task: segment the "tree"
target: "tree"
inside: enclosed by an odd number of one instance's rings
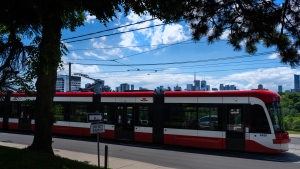
[[[11,90],[18,90],[18,86],[24,89],[29,89],[33,86],[30,83],[32,79],[24,78],[27,67],[27,58],[26,54],[27,48],[22,42],[22,37],[30,37],[32,32],[39,29],[32,24],[31,26],[23,20],[22,15],[24,11],[24,6],[26,9],[26,5],[22,6],[13,7],[15,4],[12,2],[3,2],[0,8],[0,70],[0,91],[5,92]]]
[[[296,0],[286,0],[284,4],[277,4],[272,0],[267,1],[255,0],[233,0],[221,1],[199,0],[42,0],[44,1],[36,0],[21,1],[11,0],[3,0],[1,3],[1,12],[6,11],[10,14],[16,12],[16,8],[24,8],[17,16],[23,19],[24,22],[31,26],[40,26],[42,31],[36,32],[41,34],[41,39],[36,41],[38,45],[37,50],[33,49],[31,55],[34,60],[31,65],[37,78],[36,85],[37,94],[36,99],[35,115],[36,129],[33,142],[29,149],[34,150],[41,151],[53,154],[52,145],[52,135],[51,135],[53,116],[53,99],[55,92],[56,73],[65,47],[61,43],[61,32],[62,28],[74,31],[76,27],[83,25],[84,21],[83,11],[87,11],[91,14],[96,16],[98,20],[104,24],[112,20],[116,16],[116,12],[123,12],[126,14],[131,10],[138,14],[144,14],[148,12],[151,15],[167,22],[176,22],[184,19],[191,27],[194,39],[198,40],[207,35],[209,44],[219,40],[223,32],[229,31],[228,41],[237,51],[242,49],[241,43],[245,41],[245,48],[248,53],[255,53],[257,49],[255,45],[262,43],[267,47],[275,46],[280,55],[282,62],[289,64],[293,67],[298,66],[300,57],[297,49],[300,47],[299,14],[299,2]],[[2,17],[0,25],[3,25]]]

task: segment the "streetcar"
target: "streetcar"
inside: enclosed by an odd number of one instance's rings
[[[233,90],[231,91],[167,91],[163,92],[147,91],[109,92],[104,92],[100,94],[96,94],[92,92],[57,92],[54,98],[54,106],[60,110],[59,113],[54,114],[55,121],[52,131],[57,134],[91,137],[90,130],[91,123],[88,120],[88,114],[100,113],[105,127],[105,132],[100,134],[101,138],[171,145],[201,148],[244,151],[249,152],[276,153],[288,151],[288,145],[291,141],[288,134],[284,129],[282,116],[280,110],[280,96],[276,93],[266,90]],[[34,95],[27,95],[24,93],[13,93],[3,98],[0,104],[0,128],[12,130],[35,130],[35,124],[32,101],[36,99]]]

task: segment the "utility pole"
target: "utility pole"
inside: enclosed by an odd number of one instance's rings
[[[71,93],[71,64],[73,63],[69,62],[69,90]]]

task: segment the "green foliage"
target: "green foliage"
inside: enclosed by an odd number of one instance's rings
[[[55,123],[60,120],[64,120],[61,118],[63,118],[63,114],[64,108],[62,105],[56,105],[51,109],[51,113],[52,112],[54,117],[53,119],[53,123]]]
[[[284,118],[284,123],[285,127],[287,130],[291,130],[300,131],[300,93],[294,92],[285,92],[283,93],[279,93],[281,96],[281,102],[282,114]]]

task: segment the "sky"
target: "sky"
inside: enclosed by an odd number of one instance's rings
[[[69,53],[62,58],[64,65],[63,69],[58,71],[59,75],[69,75],[69,67],[68,63],[71,63],[71,74],[78,73],[82,73],[87,75],[91,78],[104,80],[106,85],[110,86],[114,90],[122,83],[134,84],[135,90],[137,90],[141,87],[152,90],[159,86],[169,87],[173,88],[178,85],[184,90],[188,84],[193,84],[194,78],[198,80],[206,80],[207,84],[212,88],[219,88],[219,84],[230,85],[234,85],[241,90],[257,89],[259,84],[262,84],[264,88],[276,92],[278,91],[278,85],[282,85],[284,90],[289,90],[294,88],[294,74],[300,74],[299,68],[292,69],[288,65],[280,63],[280,60],[274,48],[267,48],[261,45],[258,46],[258,50],[255,55],[250,55],[243,51],[234,51],[233,47],[227,44],[227,36],[228,32],[224,32],[220,40],[212,44],[208,44],[205,37],[198,41],[192,41],[192,36],[188,24],[184,22],[165,24],[161,20],[153,19],[150,15],[138,16],[132,12],[127,16],[118,13],[118,18],[113,20],[105,26],[88,13],[86,13],[86,20],[84,26],[78,27],[74,33],[67,30],[63,30],[62,35],[62,40],[69,49]],[[92,83],[93,81],[82,76],[81,81],[82,88],[87,83]]]

